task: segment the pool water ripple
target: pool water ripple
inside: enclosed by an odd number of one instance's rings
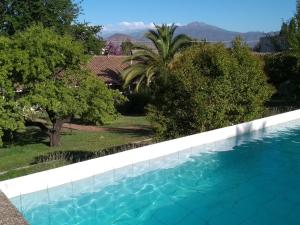
[[[217,225],[221,224],[236,225],[285,225],[300,225],[300,219],[300,160],[300,121],[281,128],[269,129],[240,137],[189,150],[159,159],[134,165],[78,182],[73,182],[69,184],[12,199],[13,203],[17,206],[32,225],[127,225]],[[216,147],[220,152],[215,152]]]

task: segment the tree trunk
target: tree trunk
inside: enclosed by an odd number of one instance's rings
[[[62,119],[55,119],[53,122],[53,128],[48,131],[48,133],[50,141],[50,147],[53,147],[60,146],[60,134],[63,124],[67,122],[70,122],[71,118],[69,117]]]
[[[45,123],[40,121],[36,121],[26,120],[25,126],[36,126],[40,128],[43,132],[49,136],[50,143],[50,147],[60,146],[60,134],[63,124],[67,122],[70,122],[71,118],[71,117],[60,118],[58,119],[54,117],[50,117],[50,119],[52,123],[52,128],[49,128]]]
[[[60,146],[60,131],[55,130],[51,130],[50,132],[49,130],[49,137],[50,143],[50,147],[53,147]]]

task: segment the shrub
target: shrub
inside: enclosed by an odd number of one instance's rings
[[[149,104],[151,97],[149,89],[145,87],[145,88],[140,90],[139,92],[125,93],[125,94],[128,99],[125,103],[118,107],[118,111],[126,115],[145,115],[146,111],[145,110],[146,106]]]
[[[148,109],[149,111],[148,116],[152,122],[159,138],[172,138],[209,130],[251,120],[262,116],[265,110],[264,104],[270,97],[272,93],[272,88],[267,83],[267,79],[263,69],[262,63],[258,58],[254,56],[246,46],[242,44],[240,40],[236,40],[233,44],[233,49],[227,49],[221,44],[214,45],[204,44],[192,46],[176,57],[172,65],[172,69],[162,77],[154,89],[154,101]]]
[[[297,105],[298,94],[297,87],[299,86],[299,82],[298,73],[299,75],[298,61],[297,57],[291,54],[287,53],[276,54],[270,55],[265,57],[265,70],[269,78],[269,82],[276,87],[276,92],[271,101],[272,105],[280,106],[281,105]]]

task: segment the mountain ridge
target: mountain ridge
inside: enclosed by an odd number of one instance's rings
[[[265,37],[268,33],[256,31],[242,32],[231,31],[215,26],[207,24],[202,22],[195,21],[185,25],[178,27],[175,34],[185,34],[196,40],[205,40],[209,42],[221,42],[228,43],[232,42],[235,38],[239,36],[243,38],[249,45],[249,46],[253,47],[259,42],[260,38]],[[122,32],[118,32],[105,38],[105,39],[109,41],[120,42],[127,40],[134,42],[148,41],[144,36],[144,35],[148,30],[145,29],[143,30],[128,31]]]

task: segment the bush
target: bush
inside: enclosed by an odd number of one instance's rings
[[[298,76],[299,72],[298,65],[298,60],[296,56],[286,53],[277,54],[269,55],[265,57],[265,70],[269,78],[269,82],[276,87],[276,92],[272,99],[271,104],[277,106],[288,105],[292,106],[297,105],[297,101],[298,97],[297,90],[300,82]]]
[[[145,109],[146,107],[149,103],[151,98],[150,91],[146,88],[139,91],[140,92],[135,92],[127,94],[126,93],[126,97],[129,99],[125,103],[118,107],[118,111],[123,114],[128,115],[145,115],[146,111]]]
[[[263,70],[262,62],[252,54],[248,48],[242,44],[240,40],[233,42],[233,47],[231,50],[227,49],[222,44],[214,45],[205,44],[192,46],[177,56],[169,72],[162,77],[154,89],[154,101],[148,109],[149,111],[148,115],[157,133],[158,137],[163,138],[172,138],[180,136],[188,135],[255,119],[261,117],[265,110],[264,104],[270,97],[272,93],[272,88],[267,83],[267,78]]]

